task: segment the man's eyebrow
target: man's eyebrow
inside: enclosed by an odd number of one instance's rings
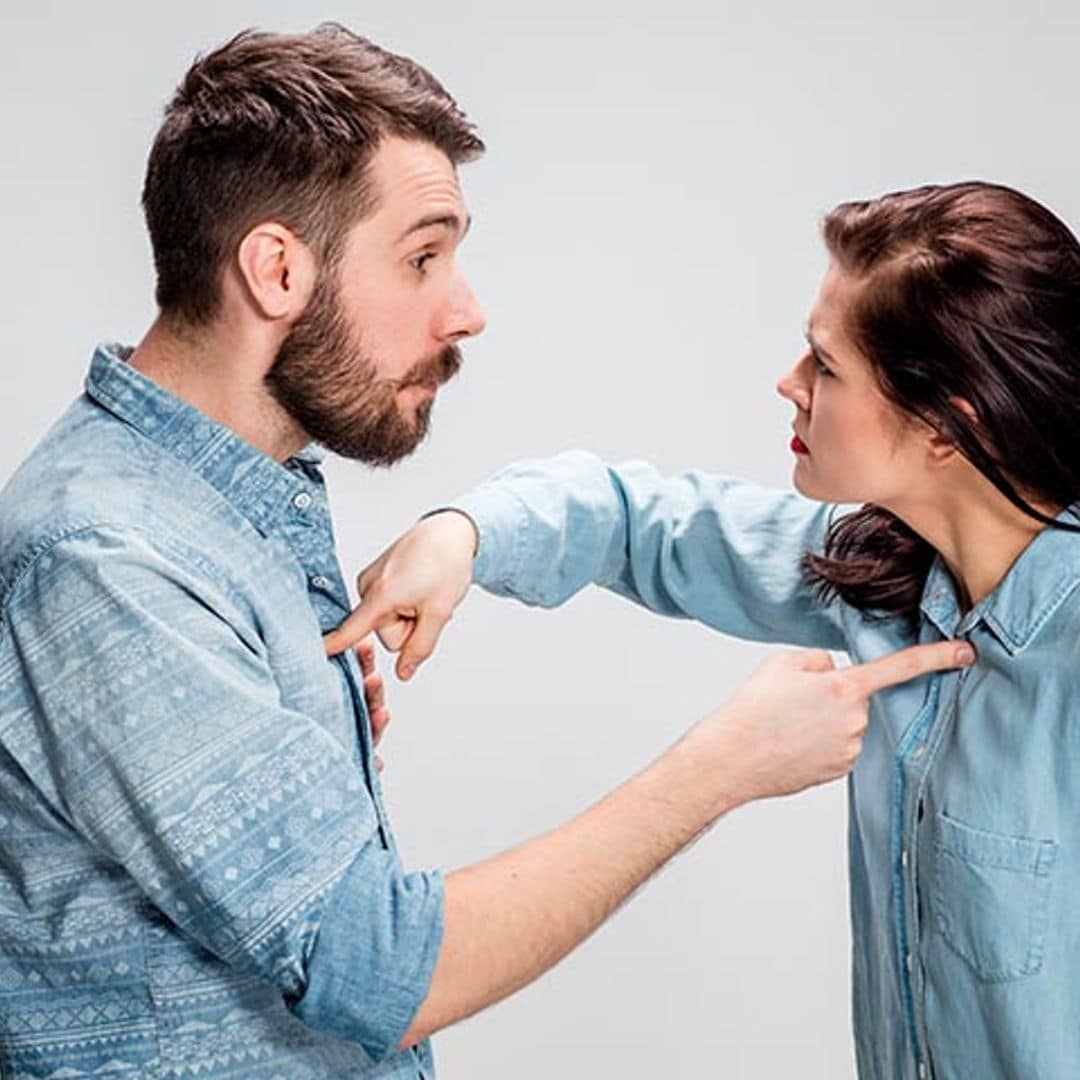
[[[435,213],[424,217],[412,224],[402,233],[397,242],[400,243],[414,233],[433,226],[442,226],[454,233],[460,234],[462,240],[468,232],[472,223],[472,217],[468,214],[463,225],[460,216],[454,213]]]

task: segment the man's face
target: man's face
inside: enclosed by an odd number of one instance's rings
[[[458,342],[483,330],[485,318],[455,261],[456,250],[467,229],[468,219],[455,169],[445,154],[427,142],[387,137],[376,152],[368,172],[376,197],[376,210],[347,233],[339,263],[333,269],[321,268],[310,300],[281,345],[266,382],[277,402],[314,438],[336,453],[375,465],[389,465],[412,452],[425,437],[436,392],[461,366]]]

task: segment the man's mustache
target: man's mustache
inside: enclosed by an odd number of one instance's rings
[[[442,385],[457,374],[463,364],[463,356],[458,346],[451,344],[442,349],[436,356],[421,361],[400,379],[396,381],[399,389],[427,383]]]

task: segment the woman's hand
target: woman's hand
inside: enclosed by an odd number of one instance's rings
[[[470,518],[457,511],[444,511],[421,520],[362,571],[356,582],[362,601],[340,626],[323,637],[327,653],[332,656],[361,641],[374,630],[386,648],[399,654],[395,670],[400,679],[408,679],[431,654],[442,631],[471,584],[473,559],[477,544],[477,531]]]

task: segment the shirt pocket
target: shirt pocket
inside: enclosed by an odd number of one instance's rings
[[[1053,866],[1059,845],[1053,840],[1036,840],[990,832],[968,826],[940,812],[935,819],[935,865],[933,891],[933,922],[947,944],[985,981],[1002,982],[1035,974],[1042,968]]]

